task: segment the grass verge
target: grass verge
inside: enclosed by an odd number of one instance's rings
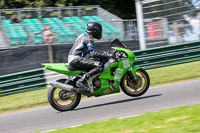
[[[149,75],[151,80],[151,85],[156,85],[166,83],[174,82],[182,80],[192,79],[196,78],[200,78],[200,66],[199,68],[200,61],[196,61],[198,62],[195,62],[183,64],[171,66],[160,68],[149,70],[146,71],[150,74]],[[7,111],[14,110],[18,110],[26,108],[29,108],[38,105],[43,105],[48,103],[47,98],[47,89],[41,89],[43,90],[38,90],[29,92],[12,95],[3,97],[0,98],[0,113],[4,113]]]
[[[149,133],[200,133],[200,104],[196,104],[198,105],[187,106],[170,109],[162,110],[158,112],[145,113],[145,114],[133,117],[126,118],[122,119],[118,119],[114,118],[104,121],[100,122],[94,122],[71,128],[60,129],[50,132],[53,133],[138,133],[142,132]]]

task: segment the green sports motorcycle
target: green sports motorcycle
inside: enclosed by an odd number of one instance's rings
[[[135,97],[143,95],[148,89],[150,84],[150,79],[147,72],[139,66],[134,66],[135,56],[133,52],[125,48],[117,47],[112,47],[113,50],[112,53],[113,56],[108,60],[101,60],[104,64],[104,71],[91,77],[86,81],[86,85],[90,88],[90,91],[86,91],[76,86],[76,81],[82,77],[85,71],[78,70],[74,68],[68,64],[62,63],[43,63],[42,66],[46,69],[67,75],[65,79],[60,79],[51,83],[51,85],[48,91],[48,100],[51,106],[55,109],[59,111],[66,111],[71,110],[77,107],[81,99],[81,94],[85,95],[89,97],[94,96],[96,97],[120,92],[120,87],[123,92],[129,96]],[[126,46],[123,44],[124,47]]]

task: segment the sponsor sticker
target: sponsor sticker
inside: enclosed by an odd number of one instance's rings
[[[114,77],[114,80],[120,81],[121,80],[122,72],[123,74],[123,69],[121,68],[117,68],[116,71],[116,73]]]
[[[112,86],[109,88],[113,91],[115,88]]]
[[[123,63],[123,65],[125,69],[130,67],[130,64],[128,59],[126,59],[122,61]]]
[[[105,89],[104,94],[109,94],[110,93],[107,89],[106,91]]]
[[[119,87],[116,82],[106,90],[105,89],[104,94],[109,94]]]
[[[118,88],[119,87],[116,82],[112,85],[116,88]]]

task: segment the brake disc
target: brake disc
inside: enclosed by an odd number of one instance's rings
[[[67,99],[72,98],[70,97],[76,93],[75,91],[72,91],[68,92],[70,91],[61,90],[59,93],[59,98],[62,100],[69,100]]]
[[[132,87],[135,91],[139,88],[142,87],[143,82],[141,77],[137,75],[136,74],[137,80],[135,80],[131,82],[130,83],[131,89]]]
[[[66,100],[70,98],[67,93],[69,93],[67,91],[63,90],[62,89],[59,93],[59,98],[62,100]]]

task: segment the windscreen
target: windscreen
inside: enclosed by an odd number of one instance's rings
[[[111,47],[118,47],[127,48],[127,46],[122,42],[118,39],[115,39],[110,43]]]

